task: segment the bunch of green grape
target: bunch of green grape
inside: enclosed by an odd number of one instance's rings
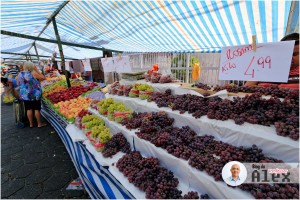
[[[105,127],[104,125],[99,125],[101,126],[94,126],[91,131],[92,132],[92,136],[95,138],[99,137],[98,136]]]
[[[112,137],[110,133],[110,129],[105,127],[104,127],[100,133],[99,133],[97,138],[98,138],[100,143],[104,143],[108,142],[111,138]]]
[[[87,129],[91,129],[95,126],[100,126],[105,124],[103,120],[99,118],[95,118],[97,119],[93,119],[93,120],[86,123],[85,128]]]
[[[131,89],[138,90],[139,90],[140,85],[143,85],[139,83],[135,83],[134,85],[133,83],[133,88]]]
[[[150,85],[146,84],[142,84],[138,86],[138,90],[140,91],[153,92],[153,87]]]
[[[56,87],[59,86],[66,86],[67,84],[66,85],[66,80],[62,80],[58,81],[50,85],[43,88],[43,92],[47,93],[47,92],[52,90]]]
[[[83,116],[81,121],[82,123],[86,123],[93,120],[94,119],[99,118],[97,116],[93,115],[87,115]]]
[[[97,103],[98,109],[101,114],[104,114],[110,106],[110,105],[114,103],[114,102],[113,98],[108,98],[106,99],[105,99]]]
[[[151,96],[152,96],[153,91],[154,91],[152,86],[147,84],[143,84],[139,86],[139,97],[142,101],[143,100],[147,99],[149,101]]]

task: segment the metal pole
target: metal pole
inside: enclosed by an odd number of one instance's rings
[[[51,22],[52,18],[53,18],[66,6],[69,2],[69,0],[68,1],[64,1],[57,9],[57,10],[54,11],[48,19],[45,26],[44,27],[37,37],[40,37],[42,34],[46,29]],[[29,49],[30,50],[33,46],[34,44],[35,46],[35,40],[32,45]]]
[[[38,60],[39,62],[39,57],[38,52],[36,47],[35,42],[33,43],[36,54]]]
[[[189,72],[190,58],[190,53],[186,53],[186,83],[189,83]]]
[[[48,58],[52,56],[39,55],[35,54],[20,53],[5,52],[1,51],[1,54],[5,54],[16,55],[25,55],[26,56],[27,55],[40,57],[43,58],[41,57]],[[65,59],[75,60],[79,60],[74,58],[65,57]]]
[[[51,43],[57,44],[57,40],[55,40],[44,38],[32,36],[18,33],[16,33],[8,31],[1,30],[1,34],[3,35],[7,35],[17,37],[28,39],[39,41]],[[90,49],[97,50],[105,51],[116,52],[121,52],[122,54],[122,51],[113,50],[109,49],[95,47],[93,46],[89,46],[78,44],[67,42],[62,42],[61,40],[61,44],[64,45],[77,47]]]
[[[53,25],[57,41],[60,54],[61,60],[61,67],[66,77],[67,85],[69,89],[71,86],[67,71],[65,69],[65,60],[64,58],[62,46],[60,38],[58,31],[56,21],[54,16],[52,19],[52,21]]]
[[[31,56],[29,55],[29,51],[27,52],[28,54],[28,56],[31,62],[32,62]]]

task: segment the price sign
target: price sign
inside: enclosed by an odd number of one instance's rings
[[[82,70],[82,64],[81,60],[75,60],[71,62],[73,62],[73,65],[74,73],[82,72],[81,68]]]
[[[107,72],[113,72],[115,71],[115,67],[113,62],[113,58],[111,57],[107,58],[101,58],[101,62],[103,67],[103,71],[106,73]]]
[[[92,71],[91,64],[90,60],[88,59],[84,59],[86,60],[82,60],[82,65],[83,63],[84,69],[81,71],[85,70],[83,71]]]
[[[69,71],[70,69],[69,65],[70,67],[70,62],[68,61],[66,62],[65,63],[65,70]]]
[[[61,70],[61,62],[57,62],[58,69]]]
[[[287,82],[289,74],[292,57],[294,46],[294,41],[283,41],[285,42],[263,43],[257,44],[256,52],[253,51],[252,45],[246,45],[227,47],[222,48],[221,58],[219,70],[219,80],[236,80],[255,81],[278,82]]]
[[[132,72],[132,68],[130,63],[130,59],[129,56],[120,56],[122,57],[117,56],[112,58],[115,60],[114,61],[115,69],[116,67],[116,72],[121,73],[128,73]]]

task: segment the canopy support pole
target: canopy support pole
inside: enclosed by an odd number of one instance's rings
[[[1,54],[5,54],[16,55],[22,55],[24,56],[29,55],[27,54],[21,53],[17,53],[5,52],[1,51]],[[39,54],[33,55],[35,54],[29,54],[31,56],[35,56],[41,58],[42,57],[46,58],[50,58],[52,56],[37,55]],[[79,59],[71,58],[66,58],[65,59],[73,60],[77,60]]]
[[[55,40],[44,38],[32,36],[18,33],[7,31],[1,30],[1,34],[4,35],[12,36],[22,38],[34,40],[39,41],[51,43],[57,44],[58,42]],[[71,43],[69,42],[62,42],[61,40],[61,43],[62,45],[71,46],[82,48],[90,49],[95,50],[107,51],[112,52],[122,53],[122,51],[113,50],[109,49],[102,48],[91,46],[84,45]]]
[[[48,19],[46,23],[46,24],[37,37],[40,37],[46,29],[51,22],[52,18],[56,16],[69,2],[69,0],[65,1],[51,14],[51,15]],[[34,46],[35,46],[35,40],[31,46],[28,51]]]
[[[33,44],[36,54],[38,61],[40,60],[39,57],[39,56],[36,46],[35,41]]]
[[[30,61],[32,62],[31,55],[30,57],[29,50],[27,53]]]
[[[52,21],[53,25],[57,41],[60,54],[61,60],[61,67],[66,77],[67,85],[69,89],[71,86],[67,71],[65,69],[65,60],[64,58],[62,46],[60,38],[58,31],[56,21],[54,16],[52,19]]]

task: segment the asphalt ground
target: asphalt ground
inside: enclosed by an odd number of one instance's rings
[[[66,149],[59,136],[54,129],[49,123],[46,127],[38,128],[37,127],[31,128],[27,125],[25,128],[18,128],[15,121],[15,116],[12,104],[4,104],[1,97],[1,198],[18,199],[70,199],[74,198],[81,199],[85,199],[89,198],[87,193],[83,190],[68,190],[66,189],[70,182],[79,177],[78,174]],[[3,88],[1,88],[1,96],[3,96]],[[44,118],[43,122],[47,122]]]

